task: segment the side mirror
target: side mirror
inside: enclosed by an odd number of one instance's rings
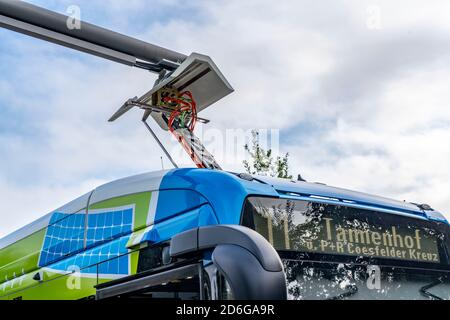
[[[278,254],[270,243],[262,236],[253,230],[240,225],[214,225],[196,228],[178,234],[172,238],[170,246],[170,256],[175,257],[185,257],[194,256],[205,250],[212,251],[212,260],[215,266],[225,278],[230,285],[234,298],[238,300],[287,300],[287,293],[286,280],[283,266]]]

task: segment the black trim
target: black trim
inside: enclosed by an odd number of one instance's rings
[[[442,298],[431,293],[427,290],[443,283],[443,281],[442,277],[432,283],[422,287],[419,291],[424,296],[434,300],[443,300]]]
[[[102,289],[111,286],[123,283],[142,278],[148,276],[153,275],[170,270],[175,268],[179,268],[184,266],[198,262],[198,260],[191,259],[193,260],[185,260],[174,263],[153,269],[139,273],[128,276],[123,277],[118,279],[109,281],[105,283],[99,284],[94,288],[98,289]]]
[[[344,255],[337,255],[321,253],[302,252],[289,250],[277,250],[281,259],[294,260],[298,260],[314,262],[333,263],[337,263],[352,264],[356,266],[361,265],[377,265],[385,267],[390,267],[410,269],[418,269],[431,272],[436,271],[442,272],[443,271],[450,272],[449,267],[444,264],[427,263],[423,262],[421,263],[391,259],[382,259],[367,257]]]
[[[178,268],[143,277],[137,279],[131,280],[117,284],[102,287],[97,289],[96,295],[96,299],[99,300],[111,298],[141,290],[145,289],[149,287],[159,285],[163,283],[168,282],[175,279],[182,279],[193,275],[198,273],[199,268],[198,264],[192,264],[182,267]]]

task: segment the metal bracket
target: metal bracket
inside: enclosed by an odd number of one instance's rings
[[[152,105],[144,103],[137,101],[137,97],[128,100],[121,106],[117,112],[113,114],[109,120],[107,121],[112,122],[116,120],[125,113],[130,110],[134,107],[138,107],[142,110],[146,111],[162,113],[166,115],[170,115],[171,114],[171,110],[157,106]],[[198,117],[197,120],[198,121],[204,124],[209,124],[210,120],[203,118]],[[147,118],[149,114],[145,116]]]
[[[213,157],[205,148],[199,139],[191,132],[187,130],[179,129],[176,137],[178,141],[188,153],[191,158],[197,166],[201,168],[218,169],[222,169],[216,162]],[[175,168],[179,168],[167,150],[158,138],[147,122],[148,117],[154,112],[163,114],[169,117],[172,111],[171,109],[161,107],[152,105],[138,101],[137,97],[130,99],[119,108],[108,121],[113,122],[134,107],[137,107],[145,111],[143,116],[142,121],[146,127]],[[197,118],[197,121],[206,124],[210,122],[208,119],[201,118]]]
[[[162,60],[157,63],[157,64],[145,62],[143,61],[136,61],[134,65],[136,67],[160,74],[163,71],[167,71],[172,72],[176,70],[179,66],[180,65],[167,60]]]

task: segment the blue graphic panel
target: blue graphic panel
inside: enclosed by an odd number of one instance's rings
[[[126,234],[131,233],[132,229],[133,215],[133,208],[127,208],[127,209],[98,213],[89,213],[88,217],[87,238],[87,247],[115,238],[119,237]]]
[[[66,255],[79,251],[83,248],[84,243],[85,215],[83,214],[68,214],[56,213],[52,215],[51,222],[54,223],[48,226],[39,262],[40,267],[55,261]]]
[[[79,268],[82,274],[94,274],[111,275],[115,275],[120,274],[124,275],[128,274],[129,262],[128,250],[126,249],[126,245],[129,239],[129,236],[111,241],[107,243],[83,252],[69,258],[56,263],[50,266],[51,269],[64,271],[73,270],[74,267]]]
[[[46,234],[42,251],[40,257],[39,266],[46,266],[59,260],[67,256],[83,250],[84,246],[85,230],[86,232],[86,248],[93,247],[102,243],[131,233],[133,221],[133,208],[120,208],[115,210],[113,209],[100,212],[90,212],[87,216],[87,229],[85,225],[86,214],[67,214],[55,212],[52,216]],[[112,242],[107,245],[85,251],[80,254],[52,267],[59,270],[68,270],[64,267],[75,265],[82,268],[108,259],[127,252],[125,248],[126,242],[122,247],[124,248],[121,252],[121,246],[116,242]],[[122,272],[125,267],[128,268],[127,257],[116,259],[103,268],[111,269],[112,273]]]

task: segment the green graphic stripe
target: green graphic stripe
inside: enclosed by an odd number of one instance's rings
[[[11,288],[12,287],[7,287],[4,291],[0,290],[0,300],[11,300],[15,299],[32,300],[74,300],[86,298],[90,296],[95,296],[96,291],[95,286],[98,284],[107,282],[113,279],[99,279],[98,283],[96,278],[81,277],[74,273],[66,275],[62,275],[49,272],[44,272],[45,276],[53,279],[42,282],[38,282],[29,278],[24,280],[19,290],[17,284]]]
[[[0,283],[6,282],[6,279],[11,279],[15,276],[20,276],[24,273],[30,272],[37,269],[40,252],[45,236],[46,229],[43,229],[1,250],[0,251]]]
[[[0,250],[0,300],[6,300],[19,298],[24,299],[39,300],[43,299],[47,300],[58,299],[81,299],[90,296],[95,295],[95,290],[94,286],[98,284],[96,278],[83,277],[76,279],[73,274],[66,275],[49,271],[45,269],[40,269],[43,279],[42,283],[33,279],[34,275],[38,272],[38,261],[40,252],[45,236],[46,228],[45,228],[19,241],[4,249]],[[135,194],[117,197],[93,204],[89,208],[90,210],[105,209],[124,206],[134,205],[134,231],[142,229],[146,227],[147,218],[151,196],[151,192],[144,192]],[[130,268],[132,274],[136,273],[139,252],[130,253]],[[99,283],[109,282],[112,279],[98,279]],[[5,275],[9,281],[5,281]],[[14,279],[14,272],[16,276]]]

